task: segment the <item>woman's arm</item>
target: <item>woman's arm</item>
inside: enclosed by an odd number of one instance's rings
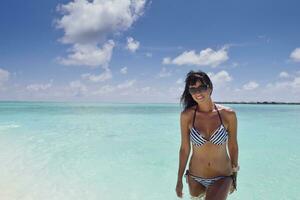
[[[229,113],[228,116],[228,134],[229,132],[228,146],[231,162],[232,168],[235,169],[238,165],[238,151],[237,132],[237,120],[236,113],[232,110],[230,109],[228,113]],[[231,193],[235,190],[237,189],[237,171],[233,171],[233,186],[230,192]]]
[[[228,143],[228,148],[230,156],[232,167],[234,167],[238,166],[238,150],[237,133],[237,119],[235,111],[231,110],[230,109],[228,116],[228,124],[229,122],[228,129],[229,136]]]
[[[181,181],[184,173],[190,152],[190,146],[189,129],[188,125],[189,121],[189,117],[188,114],[184,111],[182,111],[180,117],[181,136],[181,144],[179,154],[179,162],[178,177],[178,181]]]
[[[188,159],[190,151],[190,147],[189,130],[188,126],[189,118],[186,112],[184,111],[182,111],[180,117],[181,137],[181,144],[179,154],[179,162],[178,177],[175,191],[176,189],[177,196],[182,198],[182,190],[183,188],[182,179],[184,172]]]

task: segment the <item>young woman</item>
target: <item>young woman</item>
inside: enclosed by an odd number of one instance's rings
[[[181,97],[181,102],[184,107],[180,117],[181,135],[181,143],[179,155],[179,163],[178,178],[176,188],[177,197],[182,197],[182,191],[183,187],[182,180],[186,166],[190,153],[191,142],[192,144],[192,153],[189,164],[189,168],[185,173],[185,177],[189,187],[189,191],[192,199],[200,199],[205,196],[205,200],[223,200],[227,198],[228,194],[233,192],[236,188],[236,176],[239,169],[238,160],[237,125],[237,120],[235,112],[233,109],[214,103],[211,97],[213,89],[213,85],[207,74],[201,71],[196,72],[190,71],[187,75],[185,82],[185,89]],[[228,146],[229,156],[227,150],[227,144]]]

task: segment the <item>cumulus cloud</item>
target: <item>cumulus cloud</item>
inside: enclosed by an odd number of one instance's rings
[[[93,92],[93,95],[104,95],[112,92],[116,90],[116,87],[109,85],[103,85],[105,86],[101,86],[100,89],[97,90]]]
[[[9,72],[5,70],[0,68],[0,86],[2,86],[5,82],[9,80],[10,74]]]
[[[126,80],[125,82],[117,85],[117,88],[120,89],[124,89],[131,88],[136,82],[136,80]]]
[[[35,92],[39,91],[43,91],[48,89],[52,87],[52,81],[48,82],[50,83],[42,84],[31,84],[26,86],[26,89],[30,91],[35,91]]]
[[[74,44],[71,50],[71,54],[68,55],[67,58],[59,58],[59,62],[64,65],[83,65],[92,67],[96,67],[101,65],[106,67],[111,59],[113,49],[115,44],[112,40],[109,40],[109,41],[105,43],[102,47],[103,48],[96,46],[98,45],[84,44]]]
[[[135,40],[131,37],[128,37],[127,40],[127,45],[126,47],[129,51],[134,52],[139,48],[140,44],[140,42]]]
[[[300,94],[300,76],[296,76],[288,80],[279,80],[275,82],[271,83],[268,83],[266,87],[265,86],[264,94],[268,96],[272,97],[278,101],[278,100],[288,102],[299,102]]]
[[[223,63],[229,59],[227,49],[228,51],[228,47],[224,47],[216,51],[210,48],[205,48],[207,49],[202,50],[198,53],[194,50],[189,51],[185,51],[181,54],[172,60],[168,57],[163,59],[163,64],[167,64],[186,65],[207,66],[216,67],[222,63]]]
[[[174,99],[178,99],[180,96],[180,94],[182,94],[184,90],[184,87],[178,87],[170,86],[172,87],[168,88],[168,93],[174,97],[176,98]]]
[[[300,87],[300,76],[296,77],[295,76],[292,80],[288,81],[278,81],[274,83],[270,83],[266,86],[269,88],[278,89],[285,89],[290,88],[299,89]]]
[[[104,70],[106,71],[98,75],[90,74],[91,73],[82,74],[81,77],[86,80],[88,80],[92,82],[103,82],[112,78],[112,75],[109,69],[106,69],[108,70]]]
[[[265,35],[259,35],[258,38],[268,43],[272,40],[271,39]]]
[[[288,72],[283,71],[281,73],[280,71],[279,77],[282,78],[287,78],[291,76],[287,73]]]
[[[60,41],[63,43],[72,45],[71,52],[66,58],[59,58],[60,63],[66,65],[82,65],[95,67],[98,66],[106,66],[111,59],[112,51],[114,47],[114,43],[112,40],[106,41],[114,35],[126,30],[131,27],[134,22],[143,14],[146,2],[146,0],[105,0],[107,1],[99,0],[74,0],[66,4],[59,5],[57,9],[62,15],[61,19],[56,20],[56,27],[63,30],[64,34]]]
[[[57,6],[57,10],[64,15],[60,19],[56,21],[57,28],[64,30],[64,36],[60,39],[64,43],[71,43],[69,44],[78,43],[85,44],[96,43],[105,41],[106,38],[112,34],[127,30],[143,13],[146,2],[146,0],[105,0],[107,1],[99,0],[75,0],[66,4]]]
[[[232,81],[232,78],[228,72],[224,70],[221,71],[217,73],[207,72],[209,73],[207,73],[211,80],[215,88],[216,87],[220,87],[228,82]]]
[[[170,57],[167,57],[163,58],[163,59],[162,63],[165,64],[171,64],[172,62],[171,58]]]
[[[143,87],[140,89],[142,93],[146,93],[150,92],[152,88],[149,86],[145,86],[147,87]]]
[[[69,83],[69,87],[73,93],[74,96],[81,96],[85,94],[88,90],[86,86],[82,83],[80,81],[76,80],[77,81],[72,81]]]
[[[93,95],[106,95],[116,91],[118,92],[114,94],[120,95],[124,95],[129,94],[130,90],[134,89],[134,85],[136,82],[136,80],[126,80],[126,81],[117,85],[104,85],[97,89],[92,92]]]
[[[233,62],[232,65],[234,67],[238,67],[239,65],[239,63],[237,62]]]
[[[120,69],[120,73],[124,74],[128,74],[127,73],[128,68],[126,67],[124,67]]]
[[[295,49],[291,52],[290,57],[293,61],[298,62],[300,62],[300,48],[297,48]]]
[[[280,81],[280,79],[275,82],[267,84],[267,88],[275,91],[279,90],[284,91],[282,90],[292,91],[295,93],[299,93],[300,91],[300,71],[296,71],[295,73],[289,73],[282,71],[279,75],[280,78],[282,78]]]
[[[295,77],[293,81],[291,83],[292,87],[296,88],[300,88],[300,77]]]
[[[257,88],[258,88],[259,84],[257,82],[253,81],[249,81],[249,82],[243,85],[243,89],[246,90],[253,90]]]
[[[171,76],[172,72],[171,74],[171,71],[168,71],[164,66],[158,74],[157,77],[162,78]]]
[[[147,52],[146,54],[145,52],[146,57],[152,57],[152,53]]]

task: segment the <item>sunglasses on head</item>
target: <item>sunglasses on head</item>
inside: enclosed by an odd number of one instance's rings
[[[201,93],[202,92],[206,92],[209,87],[208,85],[200,85],[200,86],[196,88],[192,87],[194,88],[189,88],[189,90],[190,94]]]

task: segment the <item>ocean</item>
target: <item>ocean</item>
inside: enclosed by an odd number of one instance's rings
[[[179,118],[181,110],[179,104],[120,104],[98,103],[65,103],[43,102],[0,102],[0,200],[135,200],[170,200],[177,199],[175,191],[177,177],[180,136]],[[270,105],[240,104],[225,104],[236,111],[238,123],[239,164],[241,168],[237,177],[238,190],[227,197],[231,200],[295,200],[300,198],[298,187],[300,183],[300,105]],[[184,179],[184,199],[189,199],[188,189]]]

